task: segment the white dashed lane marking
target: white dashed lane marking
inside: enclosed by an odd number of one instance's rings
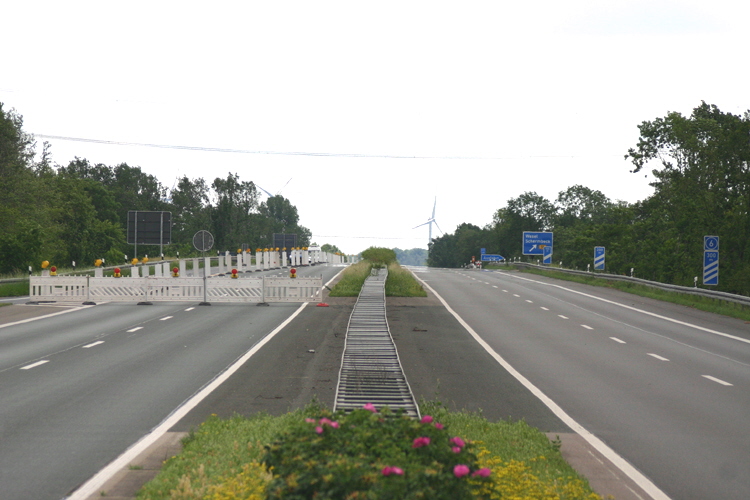
[[[161,318],[160,321],[163,321],[168,320],[174,317],[172,316],[168,316]]]
[[[22,370],[28,370],[39,366],[45,364],[49,362],[49,360],[42,360],[25,366],[20,368]]]
[[[143,327],[138,326],[140,327],[136,327],[126,331],[128,332],[126,333],[132,333],[137,331],[143,328]]]
[[[82,348],[87,349],[104,343],[104,341],[98,341],[82,346]]]
[[[702,375],[702,377],[722,385],[727,386],[733,386],[733,384],[709,375]]]
[[[563,315],[558,315],[558,317],[560,317],[562,319],[567,319],[565,320],[569,319],[569,318]]]
[[[587,325],[584,324],[580,325],[584,328],[589,330],[593,330],[593,328]]]
[[[622,344],[626,344],[626,342],[618,338],[614,337],[611,337],[609,338],[617,342]]]
[[[669,361],[669,359],[653,353],[647,353],[648,355],[653,357],[659,360],[664,361]]]

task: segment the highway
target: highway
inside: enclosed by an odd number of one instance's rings
[[[608,289],[588,286],[515,272],[468,270],[432,270],[418,275],[495,351],[532,384],[559,406],[566,414],[644,474],[671,499],[750,499],[750,348],[750,332],[745,322],[666,303],[642,298]]]
[[[388,300],[389,321],[406,374],[416,396],[432,399],[437,395],[452,407],[482,409],[487,418],[521,418],[547,432],[566,433],[578,425],[601,441],[654,485],[653,498],[692,499],[750,499],[750,419],[750,332],[745,322],[615,291],[516,272],[426,269],[416,274],[445,301],[456,318],[435,298]],[[156,303],[152,306],[109,304],[78,308],[39,320],[0,327],[0,499],[26,499],[59,500],[120,455],[298,309],[296,304],[198,306],[190,303]],[[332,308],[309,308],[267,346],[239,372],[172,430],[188,431],[214,412],[224,417],[270,409],[273,415],[309,401],[311,393],[331,398],[349,307],[346,301]],[[325,283],[342,268],[318,266],[299,269],[299,275],[322,274]],[[467,332],[467,328],[509,365],[504,368]],[[541,401],[535,391],[550,399],[553,407]]]
[[[173,302],[144,306],[129,304],[100,304],[61,311],[57,308],[48,308],[55,315],[32,321],[0,327],[0,483],[0,499],[60,500],[165,419],[178,407],[297,310],[300,304],[272,304],[267,307],[233,304],[205,306]],[[324,284],[342,269],[331,265],[298,268],[299,276],[323,275]]]

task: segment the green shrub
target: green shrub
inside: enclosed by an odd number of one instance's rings
[[[405,415],[394,415],[386,409],[380,414],[369,404],[348,414],[323,412],[316,418],[302,419],[268,447],[264,460],[274,477],[267,489],[268,499],[342,499],[346,498],[373,499],[414,499],[421,498],[455,500],[475,498],[473,491],[481,482],[489,482],[490,471],[479,467],[471,445],[452,435],[439,423],[426,415],[420,422]]]
[[[390,249],[379,247],[371,247],[361,253],[362,258],[372,263],[374,267],[386,267],[390,264],[397,261],[396,252]]]

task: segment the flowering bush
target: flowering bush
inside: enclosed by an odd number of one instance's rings
[[[302,420],[267,447],[264,462],[273,474],[273,479],[267,489],[268,498],[289,500],[314,498],[319,499],[473,499],[484,483],[490,481],[491,469],[479,467],[471,445],[459,437],[450,435],[445,427],[428,415],[418,421],[403,415],[395,415],[386,409],[381,412],[369,404],[348,414],[323,412],[319,417]]]

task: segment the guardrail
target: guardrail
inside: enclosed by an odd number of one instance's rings
[[[566,269],[545,266],[526,263],[511,263],[511,265],[521,268],[532,268],[547,271],[559,272],[568,274],[599,278],[603,279],[630,282],[664,290],[732,302],[744,305],[750,306],[750,297],[730,293],[691,287],[667,284],[626,276]]]

